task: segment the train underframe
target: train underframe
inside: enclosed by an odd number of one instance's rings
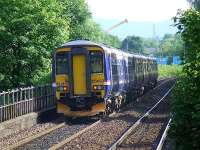
[[[79,96],[71,98],[68,98],[64,97],[57,101],[57,112],[60,113],[64,114],[65,116],[72,117],[82,117],[93,116],[97,115],[102,117],[106,117],[107,116],[113,112],[118,112],[123,104],[124,104],[128,102],[132,101],[142,95],[147,91],[155,86],[155,84],[151,84],[153,85],[147,86],[145,89],[145,86],[140,86],[140,88],[137,88],[133,89],[127,93],[126,92],[122,92],[114,93],[116,94],[105,98],[100,98],[95,96],[87,97]]]

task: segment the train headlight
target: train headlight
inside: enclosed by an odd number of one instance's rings
[[[93,86],[93,89],[96,90],[97,90],[97,86]]]
[[[63,92],[67,92],[68,90],[69,89],[67,84],[62,84],[58,86],[57,87],[57,91]]]
[[[64,91],[67,91],[68,89],[67,85],[66,87],[65,85],[63,88]]]
[[[94,85],[93,88],[93,90],[103,90],[104,88],[104,86],[102,85]]]

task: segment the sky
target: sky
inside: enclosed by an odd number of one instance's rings
[[[186,0],[86,0],[88,4],[90,10],[94,19],[117,20],[121,20],[128,19],[128,21],[149,22],[159,22],[167,20],[169,20],[174,16],[176,15],[177,11],[177,9],[186,9],[188,8],[188,4]]]

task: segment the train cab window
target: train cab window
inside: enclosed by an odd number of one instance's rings
[[[67,74],[67,69],[68,71],[67,67],[68,61],[68,56],[66,52],[64,53],[57,53],[56,56],[56,74]]]
[[[103,73],[103,56],[102,52],[91,52],[90,55],[90,61],[91,69],[91,73]]]

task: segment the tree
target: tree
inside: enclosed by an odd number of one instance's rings
[[[172,122],[170,126],[170,136],[173,140],[174,149],[183,150],[187,150],[200,149],[200,92],[199,94],[200,88],[200,12],[191,9],[186,11],[179,11],[176,17],[174,18],[175,24],[179,31],[184,42],[185,46],[185,55],[183,65],[183,74],[177,81],[175,89],[173,93],[173,98],[171,101],[171,106]]]
[[[43,83],[50,82],[51,65],[51,51],[61,44],[69,40],[83,39],[87,39],[107,44],[116,47],[120,47],[121,41],[115,36],[110,35],[104,32],[97,23],[93,21],[87,5],[84,0],[19,0],[0,0],[0,90],[4,89]]]
[[[159,44],[158,40],[157,40],[153,38],[149,38],[145,39],[144,37],[143,41],[144,43],[144,47],[147,48],[157,48]]]
[[[194,8],[197,10],[200,10],[200,0],[187,0],[193,7]]]
[[[44,1],[36,0],[0,0],[0,89],[3,89],[21,86],[24,85],[31,85],[36,80],[50,70],[50,62],[51,50],[68,39],[69,31],[68,33],[69,25],[68,27],[69,22],[67,17],[62,15],[64,9],[63,5],[55,0],[42,0]]]
[[[122,47],[120,48],[136,53],[143,53],[144,49],[144,46],[142,38],[141,38],[137,36],[129,36],[125,38],[122,42]]]
[[[159,51],[158,51],[154,54],[157,56],[173,56],[177,55],[180,56],[184,49],[183,42],[180,35],[178,34],[174,35],[170,34],[165,34],[161,41],[159,43]]]
[[[67,16],[67,18],[70,18],[69,29],[70,27],[69,35],[69,39],[71,40],[80,39],[84,39],[85,37],[85,32],[88,28],[87,26],[90,21],[91,17],[91,13],[89,11],[87,4],[86,5],[85,0],[60,0],[63,4],[64,6],[63,15]]]
[[[92,20],[92,17],[87,5],[85,2],[85,0],[62,0],[64,6],[65,4],[65,8],[63,13],[69,18],[70,18],[70,23],[69,25],[70,31],[69,39],[71,40],[82,39],[86,39],[91,40],[97,42],[104,43],[118,48],[121,46],[121,42],[116,36],[110,35],[106,33],[103,31],[102,30],[99,25]]]

